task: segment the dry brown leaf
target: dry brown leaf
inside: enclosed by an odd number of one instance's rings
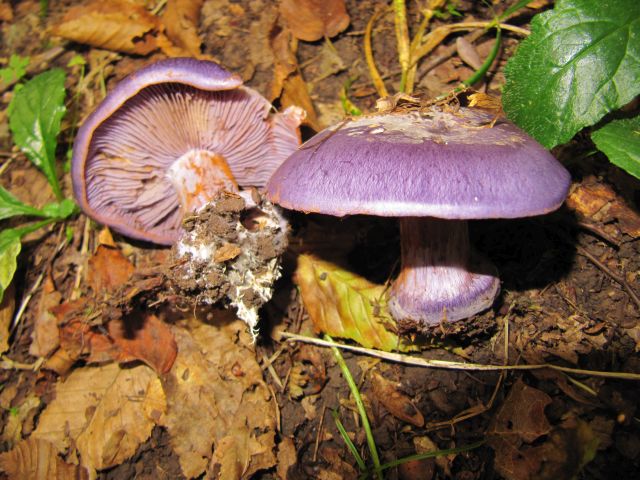
[[[166,28],[166,35],[176,46],[191,56],[198,57],[201,53],[201,47],[202,41],[197,31],[203,0],[168,0],[164,14],[162,16],[162,21]]]
[[[190,478],[202,474],[209,465],[209,476],[215,478],[236,479],[247,478],[257,471],[274,465],[275,410],[270,391],[263,381],[262,372],[249,345],[251,341],[242,322],[236,320],[221,326],[196,325],[191,333],[181,329],[173,328],[178,347],[178,356],[170,373],[162,378],[167,397],[168,409],[163,424],[168,430],[174,450],[178,455],[183,473]]]
[[[49,274],[45,280],[41,291],[39,295],[36,309],[35,318],[34,329],[31,335],[32,342],[29,348],[29,354],[36,357],[47,357],[57,349],[60,343],[58,326],[56,316],[49,311],[60,304],[62,296],[56,289],[52,279]]]
[[[145,315],[138,323],[137,318],[131,318],[111,321],[108,325],[108,333],[118,348],[118,352],[114,359],[120,362],[125,362],[135,360],[141,360],[151,367],[160,374],[166,373],[171,369],[177,354],[177,345],[172,332],[168,325],[153,315]]]
[[[280,97],[280,103],[283,109],[289,106],[298,106],[304,109],[307,115],[303,123],[318,131],[323,128],[319,122],[305,82],[299,70],[295,53],[297,49],[297,41],[288,29],[276,26],[272,32],[269,43],[274,56],[274,79],[271,85],[270,102]]]
[[[399,390],[399,385],[386,379],[377,372],[372,372],[371,379],[374,394],[377,399],[394,417],[418,427],[424,426],[424,418],[422,414],[416,407],[410,398]]]
[[[277,468],[276,472],[277,476],[280,480],[288,480],[288,472],[290,468],[297,464],[297,453],[294,441],[292,437],[283,437],[278,445],[277,460]]]
[[[15,309],[15,288],[12,282],[6,290],[3,297],[2,302],[0,305],[0,353],[4,353],[8,350],[9,346],[10,329]]]
[[[280,3],[280,11],[288,26],[292,31],[296,38],[306,41],[315,41],[326,37],[331,38],[346,29],[350,23],[350,19],[346,9],[344,0],[282,0]]]
[[[116,363],[96,368],[87,367],[74,370],[64,382],[59,381],[56,387],[56,396],[40,416],[38,427],[32,437],[50,441],[60,453],[75,443],[83,464],[91,472],[120,464],[135,453],[139,445],[148,439],[155,424],[159,422],[166,409],[165,397],[159,380],[154,372],[145,365],[123,370]]]
[[[327,381],[326,372],[326,368],[319,348],[308,345],[302,345],[293,358],[293,365],[289,377],[288,387],[291,396],[296,399],[306,396],[318,394],[322,389]]]
[[[95,294],[100,296],[107,292],[111,292],[118,288],[127,282],[135,269],[131,263],[122,253],[119,249],[115,249],[102,245],[100,245],[93,256],[89,260],[89,265],[87,281]]]
[[[640,237],[640,215],[627,205],[623,199],[609,186],[592,177],[589,177],[573,188],[566,201],[567,206],[576,212],[578,216],[594,222],[607,224],[616,219],[621,231],[634,238]]]
[[[0,438],[5,445],[12,446],[22,440],[23,430],[31,431],[32,427],[32,422],[40,406],[41,400],[31,392],[9,415]],[[31,422],[31,425],[27,425],[26,422]]]
[[[10,2],[7,0],[0,0],[0,21],[12,22],[13,18],[13,11]]]
[[[76,479],[81,480],[89,478],[86,470],[80,466],[68,464],[61,459],[52,443],[44,440],[31,437],[17,444],[11,451],[0,454],[0,471],[5,473],[11,478],[25,480],[35,480]]]
[[[99,48],[131,54],[145,55],[159,48],[158,39],[161,35],[162,26],[160,20],[142,7],[126,0],[94,0],[89,3],[72,7],[67,12],[61,22],[52,29],[53,34],[79,43],[86,44]]]

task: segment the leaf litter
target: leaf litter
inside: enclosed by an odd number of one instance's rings
[[[27,341],[20,335],[10,343],[12,357],[34,346],[33,354],[63,363],[59,378],[46,369],[15,382],[16,372],[0,393],[4,412],[3,433],[14,439],[14,450],[0,455],[25,471],[36,463],[43,472],[83,472],[82,464],[96,470],[136,454],[152,441],[152,432],[162,431],[177,454],[184,474],[195,472],[221,478],[245,478],[264,468],[281,477],[351,478],[357,472],[331,421],[319,421],[329,406],[337,408],[350,436],[359,448],[365,444],[361,428],[352,418],[342,379],[320,350],[306,354],[285,343],[251,345],[241,324],[222,311],[198,312],[199,321],[191,320],[192,308],[163,290],[165,281],[152,269],[159,264],[144,247],[127,245],[119,239],[108,247],[98,247],[81,280],[82,300],[70,304],[69,286],[80,260],[56,259],[57,270],[45,277],[43,293],[26,309]],[[510,420],[521,427],[506,443],[495,442],[496,467],[504,478],[562,478],[577,471],[597,451],[602,452],[588,467],[602,469],[603,457],[620,467],[637,463],[639,445],[633,424],[634,389],[560,374],[527,376],[526,398],[516,395],[526,384],[508,379],[497,395],[497,408],[455,424],[457,434],[445,429],[426,437],[417,417],[403,418],[400,412],[414,411],[423,415],[427,428],[489,400],[497,378],[486,374],[419,374],[400,368],[378,385],[379,378],[364,366],[360,384],[373,420],[376,439],[388,460],[463,443]],[[134,2],[114,17],[122,25],[102,27],[98,3],[84,2],[92,11],[75,19],[107,32],[130,29],[116,35],[125,47],[103,43],[102,48],[151,50],[147,54],[186,52],[215,57],[241,71],[243,78],[282,104],[295,103],[306,106],[313,129],[322,125],[311,113],[317,107],[321,120],[335,114],[337,93],[350,81],[345,94],[364,110],[371,109],[374,100],[361,61],[361,34],[371,13],[385,2],[329,2],[332,6],[346,3],[348,31],[341,33],[344,17],[333,27],[324,14],[313,13],[315,2],[294,2],[294,19],[276,19],[278,7],[267,2],[169,1],[160,16],[145,14],[127,26],[123,13],[137,10],[143,2]],[[496,225],[498,235],[489,235],[481,224],[476,231],[479,247],[497,252],[507,294],[501,307],[481,321],[500,328],[452,333],[459,345],[438,345],[469,360],[487,363],[517,358],[533,361],[560,359],[569,364],[635,371],[640,340],[635,313],[630,311],[618,286],[583,257],[549,244],[549,236],[523,222],[524,232]],[[617,193],[599,191],[613,178],[611,171],[592,166],[598,175],[583,182],[580,202],[598,204],[595,209],[572,208],[582,222],[611,233],[617,246],[580,234],[581,245],[611,268],[619,268],[633,286],[638,272],[636,244],[628,240],[637,229],[633,201],[622,211]],[[71,423],[56,431],[56,443],[31,435],[27,441],[18,440],[52,421],[58,389],[64,399],[64,386],[78,372],[86,376],[87,396],[93,387],[91,406],[74,416],[85,423],[71,432]],[[460,475],[478,479],[491,462],[489,447],[483,450],[420,464],[420,478]],[[117,387],[88,386],[101,371],[125,375],[135,371],[134,383],[149,377],[148,392],[160,390],[155,407],[165,398],[166,408],[144,409]],[[100,83],[129,73],[149,59],[142,57],[115,57],[92,60],[90,71],[98,72],[85,100],[99,97]],[[392,84],[396,59],[388,34],[390,15],[375,29],[374,48],[386,81]],[[467,74],[455,61],[448,61],[421,83],[446,88]],[[285,384],[300,386],[301,401],[291,401],[255,362],[255,347]],[[312,332],[320,316],[311,307],[280,320],[295,331]],[[335,280],[348,272],[336,265],[321,265],[331,282],[358,291],[361,279],[353,276]],[[99,412],[103,403],[131,423],[131,437],[126,437]],[[330,37],[337,56],[326,55],[329,43],[300,41],[300,25]],[[328,250],[342,249],[358,261],[342,238],[325,232],[320,240]],[[305,220],[295,219],[293,240],[308,247],[319,240],[305,234]],[[337,295],[319,291],[321,271],[308,278],[314,291],[333,309]],[[376,253],[393,249],[393,238],[384,238],[379,249],[375,235],[364,243],[376,246]],[[0,7],[22,22],[26,3]],[[267,321],[278,322],[278,298],[263,311]],[[539,428],[526,424],[516,410],[538,414]],[[509,323],[510,352],[502,354],[502,326]],[[52,250],[30,245],[25,253],[48,256]],[[525,280],[529,275],[553,278],[552,285]],[[508,239],[529,237],[526,252]],[[560,280],[556,273],[565,260],[573,263]],[[300,22],[302,8],[312,12],[314,22]],[[32,323],[38,326],[37,343],[28,341]],[[77,227],[72,249],[79,251],[81,225]],[[29,199],[29,179],[17,197]],[[465,16],[472,12],[465,1],[457,6]],[[39,385],[36,395],[25,394],[28,385]],[[62,16],[52,17],[52,23],[60,26]],[[539,392],[554,400],[547,406]],[[525,458],[520,462],[513,460],[514,451]],[[199,434],[203,424],[210,438]],[[179,401],[195,408],[188,412]],[[502,388],[511,390],[504,400]]]

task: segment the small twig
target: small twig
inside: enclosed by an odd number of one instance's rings
[[[577,225],[578,227],[604,240],[617,248],[620,247],[622,242],[614,237],[608,233],[598,225],[586,222],[577,221]]]
[[[372,80],[380,98],[389,96],[388,92],[385,85],[375,64],[372,47],[372,35],[373,27],[378,18],[387,12],[387,9],[382,9],[374,13],[367,24],[364,37],[364,51],[365,57]]]
[[[605,378],[640,381],[640,374],[624,372],[612,372],[589,370],[566,367],[550,364],[514,365],[491,365],[461,362],[446,361],[434,359],[426,359],[390,352],[343,344],[311,337],[282,332],[282,336],[291,340],[313,344],[325,347],[342,349],[403,364],[427,368],[435,368],[455,370],[490,371],[531,370],[549,369],[579,375],[586,375]]]
[[[399,91],[404,94],[407,82],[407,77],[411,62],[410,54],[411,55],[409,36],[406,15],[406,9],[405,0],[393,0],[395,30],[398,48],[398,58],[402,71]]]
[[[313,456],[313,462],[315,463],[317,460],[317,454],[319,449],[320,439],[322,435],[323,429],[324,418],[326,410],[326,404],[323,404],[323,407],[322,412],[320,418],[319,424],[315,441]]]
[[[40,367],[45,360],[44,357],[39,358],[32,364],[28,364],[15,361],[9,358],[4,355],[0,356],[0,369],[9,370],[23,370],[38,371]]]
[[[261,356],[263,363],[262,368],[267,370],[271,376],[274,382],[278,386],[281,391],[284,391],[284,387],[274,368],[272,364],[263,352]]]
[[[640,310],[640,299],[628,283],[625,278],[618,275],[613,272],[588,251],[582,247],[578,245],[576,246],[577,252],[585,257],[612,279],[622,286]]]

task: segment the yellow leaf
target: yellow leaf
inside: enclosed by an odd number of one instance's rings
[[[323,332],[335,337],[349,338],[368,348],[374,348],[386,351],[397,350],[404,351],[414,350],[418,348],[408,344],[389,329],[395,328],[395,322],[387,310],[384,286],[371,283],[364,278],[343,269],[332,263],[318,259],[310,255],[304,254],[299,256],[295,280],[300,289],[303,302],[312,320],[317,332]]]

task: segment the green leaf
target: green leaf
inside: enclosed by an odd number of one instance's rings
[[[2,302],[4,292],[11,282],[17,268],[17,258],[21,250],[21,238],[26,235],[50,223],[55,220],[47,219],[23,227],[7,229],[0,232],[0,302]]]
[[[407,344],[392,331],[396,324],[387,309],[384,285],[374,284],[356,274],[342,269],[336,265],[316,258],[310,255],[299,255],[295,281],[299,287],[304,304],[312,320],[315,330],[334,336],[351,339],[368,348],[374,348],[387,351],[396,350],[404,351],[417,350],[415,346]]]
[[[531,24],[532,33],[520,46],[505,68],[506,83],[503,93],[503,104],[508,117],[548,148],[568,141],[583,127],[595,124],[606,114],[630,102],[640,91],[640,0],[559,0],[554,9],[535,16]]]
[[[598,130],[592,133],[592,138],[598,149],[605,153],[611,162],[623,169],[635,177],[640,178],[640,116],[634,117],[636,118],[616,120],[609,123]]]
[[[67,218],[78,211],[76,203],[71,199],[67,198],[58,203],[52,203],[45,205],[42,209],[42,211],[46,217],[53,218],[58,220],[62,220]]]
[[[10,127],[13,134],[14,141],[34,164],[44,172],[58,199],[63,199],[56,173],[55,156],[61,121],[66,111],[64,104],[65,92],[64,86],[65,74],[62,69],[54,69],[45,72],[28,81],[22,88],[15,92],[8,109]]]
[[[44,216],[43,212],[35,208],[23,203],[7,190],[0,186],[0,220],[20,215]]]
[[[21,250],[20,232],[15,229],[8,229],[0,232],[0,302],[1,302],[5,291],[11,282],[17,268],[17,258]]]
[[[30,61],[30,57],[22,57],[18,55],[12,54],[9,60],[7,67],[0,69],[0,79],[4,83],[8,84],[14,81],[19,81],[26,73],[26,68]]]

